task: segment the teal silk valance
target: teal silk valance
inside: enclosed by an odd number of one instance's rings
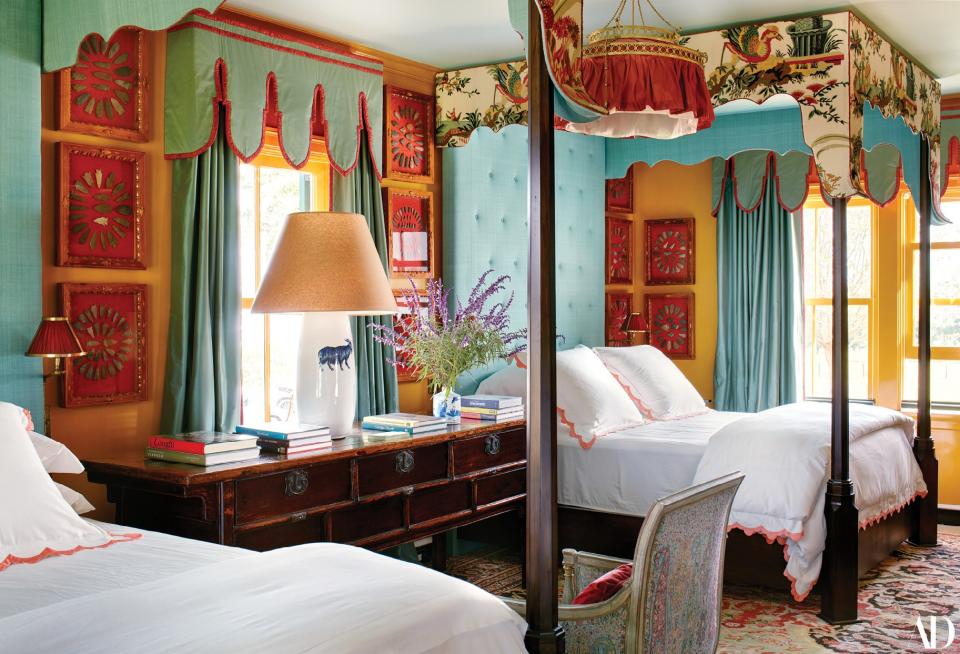
[[[168,158],[192,157],[207,149],[217,131],[217,104],[226,106],[227,136],[231,148],[245,162],[253,158],[262,148],[267,111],[276,113],[281,151],[290,164],[300,168],[308,159],[312,134],[318,126],[323,131],[331,166],[344,175],[358,163],[360,129],[366,129],[371,153],[378,175],[381,168],[382,138],[383,64],[378,60],[313,41],[297,40],[228,19],[204,15],[191,15],[168,31],[165,108],[165,151]]]
[[[162,30],[177,22],[190,12],[198,8],[213,13],[225,0],[43,0],[43,67],[45,71],[53,71],[73,65],[76,60],[78,47],[87,35],[97,32],[107,40],[118,28],[129,26],[135,26],[150,30]]]

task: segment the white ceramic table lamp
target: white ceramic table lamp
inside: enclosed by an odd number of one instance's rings
[[[328,426],[335,436],[343,436],[351,430],[355,412],[357,385],[353,339],[349,317],[353,315],[380,315],[397,313],[397,305],[365,219],[358,214],[325,212],[290,213],[280,235],[276,248],[252,307],[252,313],[304,313],[298,356],[297,410],[300,422]]]

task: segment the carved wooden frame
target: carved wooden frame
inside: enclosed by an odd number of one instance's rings
[[[435,107],[436,101],[434,97],[387,84],[384,88],[384,163],[385,177],[391,179],[428,184],[433,183],[435,179]],[[397,98],[421,104],[425,115],[424,155],[426,174],[420,175],[399,171],[394,166],[391,149],[390,126],[392,111]]]
[[[396,276],[416,278],[433,278],[436,274],[436,230],[433,193],[429,191],[422,191],[403,188],[385,187],[383,191],[385,197],[384,204],[386,211],[385,219],[388,244],[388,265],[392,276]],[[426,219],[428,232],[427,236],[428,262],[426,271],[410,271],[394,268],[393,217],[397,201],[397,199],[412,198],[426,204]]]

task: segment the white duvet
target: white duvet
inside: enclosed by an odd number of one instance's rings
[[[794,598],[801,600],[810,592],[819,574],[825,539],[824,498],[829,469],[831,421],[830,405],[823,403],[800,403],[782,406],[745,417],[722,428],[710,438],[693,480],[694,485],[737,470],[745,472],[745,478],[734,501],[730,519],[731,526],[749,534],[762,533],[771,542],[777,540],[785,545],[786,575],[792,581]],[[851,456],[851,472],[861,528],[901,508],[927,491],[921,472],[912,453],[913,421],[901,413],[880,407],[850,404],[850,438],[852,451],[856,446],[857,456]]]
[[[454,653],[523,652],[524,621],[497,598],[467,583],[431,570],[341,544],[313,544],[261,553],[208,545],[147,532],[143,539],[10,568],[0,574],[0,652],[95,654],[110,652],[172,654],[232,652],[255,653]]]

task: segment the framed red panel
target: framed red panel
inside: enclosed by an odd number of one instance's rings
[[[649,344],[656,347],[672,359],[691,359],[695,357],[694,309],[695,303],[694,293],[677,293],[675,294],[649,294],[645,296],[646,314],[649,325]]]
[[[57,122],[58,129],[107,137],[122,140],[142,142],[149,140],[149,131],[145,108],[145,93],[147,78],[144,63],[144,35],[143,30],[129,28],[116,31],[108,42],[97,34],[90,34],[80,44],[76,65],[58,73],[59,83]]]
[[[606,222],[606,284],[633,284],[633,221],[621,218],[607,217]]]
[[[59,204],[57,235],[57,265],[138,269],[144,269],[144,153],[138,152],[65,143],[57,143]]]
[[[392,179],[429,183],[434,179],[434,144],[435,124],[434,117],[435,97],[426,95],[387,85],[384,89],[385,99],[385,177]]]
[[[63,407],[71,407],[141,401],[146,399],[146,286],[141,284],[85,284],[63,283],[59,285],[62,311],[73,327],[86,354],[81,357],[67,359],[61,399]]]
[[[421,316],[426,316],[429,311],[429,305],[425,297],[420,297],[420,307],[411,306],[402,291],[394,289],[394,295],[400,312],[394,316],[394,329],[401,338],[405,337],[408,329],[412,325],[414,313],[419,312]],[[409,365],[409,354],[397,351],[396,356],[397,363],[396,368],[398,381],[403,382],[416,381],[419,377],[419,370]]]
[[[694,218],[678,219],[648,220],[644,222],[646,255],[645,278],[646,285],[657,285],[680,284],[691,285],[695,283],[695,227]]]
[[[391,270],[393,274],[400,276],[423,277],[432,277],[435,271],[434,259],[435,247],[435,238],[433,208],[433,196],[431,192],[392,188],[388,187],[384,191],[386,197],[388,238]]]
[[[609,212],[617,212],[632,213],[634,208],[633,197],[633,175],[631,166],[624,178],[616,179],[606,180],[606,210]]]
[[[624,292],[607,292],[606,296],[605,327],[605,340],[607,346],[632,346],[631,336],[621,328],[633,309],[633,294]]]

